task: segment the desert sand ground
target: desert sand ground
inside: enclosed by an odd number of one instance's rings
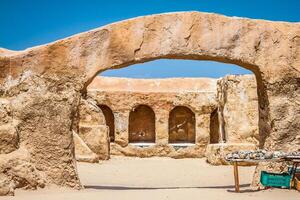
[[[251,190],[249,186],[254,169],[254,167],[240,167],[240,173],[241,193],[234,193],[232,166],[211,166],[205,162],[205,159],[182,159],[160,158],[156,157],[152,158],[146,158],[112,157],[112,159],[98,164],[78,163],[78,169],[82,182],[86,189],[80,191],[60,188],[42,189],[35,191],[31,191],[17,190],[15,197],[2,197],[0,199],[29,200],[77,200],[82,199],[91,200],[95,199],[100,200],[131,200],[136,199],[140,200],[147,199],[157,199],[161,200],[168,199],[174,200],[178,199],[182,199],[186,200],[191,199],[223,200],[265,200],[269,199],[276,200],[300,200],[300,193],[294,190],[278,189],[265,190],[257,192]]]

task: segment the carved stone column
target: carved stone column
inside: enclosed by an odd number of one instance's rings
[[[168,126],[169,114],[168,110],[159,109],[161,110],[157,111],[157,113],[155,109],[155,121],[156,139],[156,144],[160,144],[160,145],[164,144],[168,144],[168,137],[169,139],[168,130]]]

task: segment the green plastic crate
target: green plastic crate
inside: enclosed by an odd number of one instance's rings
[[[260,180],[261,184],[265,186],[276,187],[286,188],[290,188],[291,176],[289,173],[270,173],[262,170]]]

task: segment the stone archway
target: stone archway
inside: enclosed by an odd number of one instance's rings
[[[129,115],[129,143],[146,142],[156,143],[155,142],[155,114],[154,112],[149,106],[145,105],[139,105],[132,110]]]
[[[169,143],[195,143],[195,116],[194,112],[189,109],[188,107],[182,106],[177,106],[171,110],[169,116]]]
[[[114,142],[115,140],[115,128],[114,119],[114,115],[111,109],[106,105],[99,105],[99,106],[103,113],[105,118],[106,124],[109,128],[109,132],[110,142]]]
[[[20,147],[14,151],[17,157],[22,160],[26,154],[27,162],[31,163],[43,175],[39,178],[47,177],[46,185],[51,184],[80,188],[80,183],[76,170],[74,155],[74,148],[71,129],[81,94],[85,92],[86,87],[99,72],[109,69],[125,67],[134,64],[162,58],[204,60],[209,60],[235,64],[250,70],[256,75],[258,88],[259,110],[260,147],[272,150],[300,150],[299,134],[300,122],[300,108],[299,104],[300,94],[300,23],[276,22],[238,18],[233,18],[215,14],[195,12],[160,14],[136,18],[115,23],[90,31],[48,44],[20,51],[13,51],[0,49],[0,94],[3,113],[14,120],[10,132],[18,134]],[[28,187],[23,185],[9,184],[15,180],[5,174],[6,170],[0,172],[7,179],[6,187]],[[4,167],[8,162],[7,154],[0,154]],[[5,112],[7,107],[11,112]],[[12,171],[13,176],[19,176]],[[31,187],[37,187],[37,183]],[[7,121],[2,123],[11,123]]]

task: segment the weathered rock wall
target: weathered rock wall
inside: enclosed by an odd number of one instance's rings
[[[217,84],[217,99],[221,117],[224,129],[224,134],[225,136],[224,141],[227,143],[252,143],[258,145],[259,140],[258,113],[258,106],[257,87],[255,77],[254,75],[229,75],[219,80]]]
[[[220,122],[219,133],[219,143],[208,145],[205,154],[208,162],[213,165],[230,164],[225,159],[226,154],[241,150],[256,150],[259,146],[259,129],[258,120],[259,116],[258,107],[259,105],[258,100],[256,79],[254,75],[228,75],[218,80],[217,85],[217,95],[218,113]],[[247,163],[247,165],[251,165],[251,163]]]
[[[34,188],[53,184],[70,187],[81,188],[80,182],[77,176],[76,165],[74,155],[74,145],[71,130],[74,114],[76,112],[80,97],[78,87],[78,79],[74,78],[70,79],[66,76],[58,77],[54,74],[50,77],[45,75],[44,77],[27,71],[18,78],[14,80],[9,78],[5,84],[0,85],[1,100],[5,99],[5,106],[0,108],[2,113],[6,113],[6,120],[13,122],[4,126],[11,127],[6,134],[13,135],[18,134],[11,140],[10,150],[15,150],[7,154],[0,154],[1,174],[1,188],[10,188],[9,193],[1,191],[2,194],[12,194],[15,188]]]
[[[13,119],[10,103],[8,99],[4,98],[0,99],[0,154],[6,154],[18,149],[19,145],[19,138],[16,127],[17,127],[18,122],[17,121]]]

